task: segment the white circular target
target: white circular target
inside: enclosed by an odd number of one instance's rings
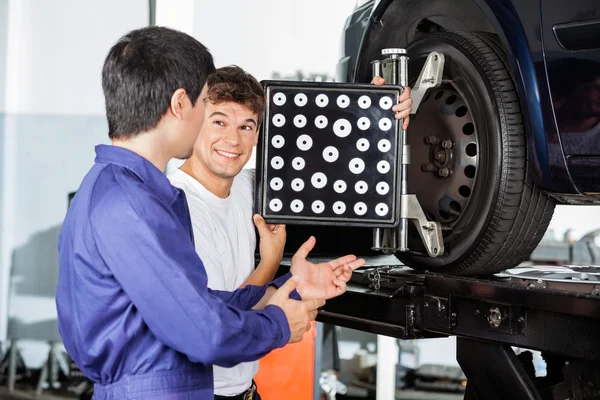
[[[311,207],[313,212],[317,214],[319,214],[323,212],[325,208],[325,206],[323,202],[319,200],[313,202]]]
[[[358,103],[360,108],[365,109],[369,108],[371,105],[371,101],[370,97],[364,95],[359,98]]]
[[[346,211],[346,207],[344,203],[341,201],[336,201],[333,205],[333,210],[336,214],[340,215],[344,213]]]
[[[285,123],[285,117],[281,114],[277,114],[273,116],[272,122],[274,126],[278,127],[282,127]]]
[[[348,96],[346,95],[339,95],[337,99],[337,105],[341,108],[345,108],[349,106],[350,104],[350,100]]]
[[[382,195],[386,195],[389,191],[389,187],[388,183],[384,182],[379,182],[376,186],[376,190],[378,194]]]
[[[282,157],[278,156],[272,158],[271,163],[272,168],[276,169],[277,170],[281,169],[284,165],[284,162]]]
[[[363,152],[368,150],[370,146],[370,145],[369,141],[365,138],[362,138],[357,141],[357,148],[358,150]]]
[[[390,141],[386,139],[383,139],[378,142],[378,147],[379,151],[384,152],[386,152],[390,150],[391,149],[391,145]]]
[[[282,203],[281,200],[274,198],[276,199],[272,199],[269,203],[269,207],[273,212],[277,212],[281,211],[282,207]]]
[[[364,181],[357,181],[355,185],[355,191],[359,194],[364,194],[367,192],[368,188],[368,186],[366,182]]]
[[[327,126],[328,122],[328,120],[326,116],[320,115],[315,118],[315,126],[320,129],[324,129]]]
[[[334,188],[335,192],[340,193],[340,194],[345,192],[347,188],[347,184],[342,180],[338,180],[334,182]]]
[[[302,201],[297,199],[295,200],[293,200],[290,205],[293,212],[298,213],[302,211],[304,206]]]
[[[305,151],[309,150],[312,146],[313,142],[311,137],[309,135],[303,134],[298,137],[297,142],[297,146],[300,150]]]
[[[387,97],[382,97],[379,102],[380,107],[385,110],[387,110],[391,108],[393,104],[393,102],[391,98],[386,96]]]
[[[357,124],[357,125],[360,130],[366,130],[370,128],[370,124],[371,124],[370,120],[366,117],[362,117],[358,119]]]
[[[316,172],[311,178],[311,182],[314,187],[318,189],[324,188],[327,182],[327,178],[326,175],[320,172]]]
[[[299,192],[303,190],[304,188],[304,182],[303,180],[299,178],[295,178],[291,183],[291,186],[294,191]]]
[[[307,125],[306,124],[307,120],[305,116],[300,114],[295,116],[293,122],[295,126],[299,128],[302,128]]]
[[[306,95],[302,93],[299,93],[295,96],[294,100],[295,104],[300,107],[302,107],[307,104],[307,97]]]
[[[297,157],[293,159],[292,164],[293,168],[298,171],[303,169],[305,166],[305,162],[303,158],[301,157]]]
[[[318,94],[316,98],[316,102],[317,106],[322,107],[323,107],[327,106],[329,101],[328,97],[324,94]]]
[[[377,167],[378,172],[384,174],[390,171],[390,165],[388,161],[383,160],[378,162]]]
[[[375,210],[377,215],[380,216],[384,216],[388,214],[389,208],[385,203],[380,203],[376,205]]]
[[[359,174],[363,172],[365,168],[365,164],[363,160],[359,158],[355,158],[350,161],[349,166],[350,171],[355,174]]]
[[[323,151],[323,158],[328,162],[334,162],[338,159],[339,155],[339,151],[336,148],[332,146],[327,146]]]
[[[357,215],[361,216],[365,214],[367,211],[367,207],[365,203],[363,202],[357,202],[354,207],[354,211]]]
[[[333,130],[336,136],[343,138],[348,136],[351,132],[352,127],[349,121],[345,119],[340,119],[335,122],[333,126]]]
[[[277,178],[273,178],[270,183],[270,186],[273,190],[278,191],[283,188],[283,182],[281,178],[275,177]]]
[[[273,146],[273,147],[278,148],[278,149],[283,147],[285,143],[285,140],[283,136],[279,135],[274,135],[271,142]]]
[[[384,131],[388,131],[392,126],[392,123],[390,119],[388,118],[382,118],[379,122],[379,128]]]
[[[284,105],[286,101],[286,97],[285,94],[281,93],[276,93],[273,97],[273,101],[275,105],[280,106]]]

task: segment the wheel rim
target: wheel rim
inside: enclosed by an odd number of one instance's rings
[[[429,91],[419,106],[418,114],[411,121],[409,132],[409,143],[411,147],[411,165],[408,176],[409,192],[416,194],[424,211],[428,218],[440,222],[446,231],[452,231],[460,222],[465,211],[469,206],[473,192],[480,160],[480,144],[475,122],[471,112],[471,108],[459,88],[451,81],[446,81],[439,87]],[[446,242],[452,242],[453,232],[448,232],[445,236]]]

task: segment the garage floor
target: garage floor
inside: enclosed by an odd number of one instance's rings
[[[407,390],[405,391],[398,391],[396,394],[396,400],[463,400],[463,394],[442,394],[418,391]],[[54,400],[77,399],[73,396],[60,396],[44,394],[37,396],[34,391],[16,391],[10,394],[8,392],[6,388],[0,388],[0,399],[5,400]],[[340,398],[351,399],[365,399],[365,397],[344,397],[340,396]]]
[[[7,389],[3,386],[0,390],[0,399],[5,400],[28,400],[32,399],[41,400],[55,400],[76,399],[76,397],[67,395],[63,396],[58,396],[54,395],[44,394],[37,396],[34,391],[30,391],[18,390],[13,392],[9,394]]]

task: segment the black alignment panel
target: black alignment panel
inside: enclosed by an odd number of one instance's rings
[[[399,203],[396,188],[399,184],[398,137],[399,124],[394,118],[391,107],[396,104],[402,88],[394,86],[381,86],[358,84],[270,81],[264,81],[267,107],[257,151],[257,165],[256,210],[270,223],[286,223],[340,226],[391,227],[398,225]]]

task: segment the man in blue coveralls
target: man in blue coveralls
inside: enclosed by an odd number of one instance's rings
[[[94,399],[213,399],[212,365],[229,366],[258,359],[274,349],[301,338],[325,300],[344,293],[352,271],[365,263],[350,255],[317,266],[305,260],[315,241],[311,237],[293,257],[291,272],[265,286],[249,286],[233,292],[208,290],[205,270],[195,250],[188,209],[184,193],[170,184],[164,173],[168,159],[189,157],[204,118],[205,84],[207,76],[215,70],[212,57],[205,47],[189,35],[165,28],[152,27],[131,31],[109,50],[102,72],[102,79],[111,145],[97,145],[95,164],[84,178],[68,210],[59,239],[59,279],[56,298],[60,332],[67,350],[84,374],[95,382]]]

